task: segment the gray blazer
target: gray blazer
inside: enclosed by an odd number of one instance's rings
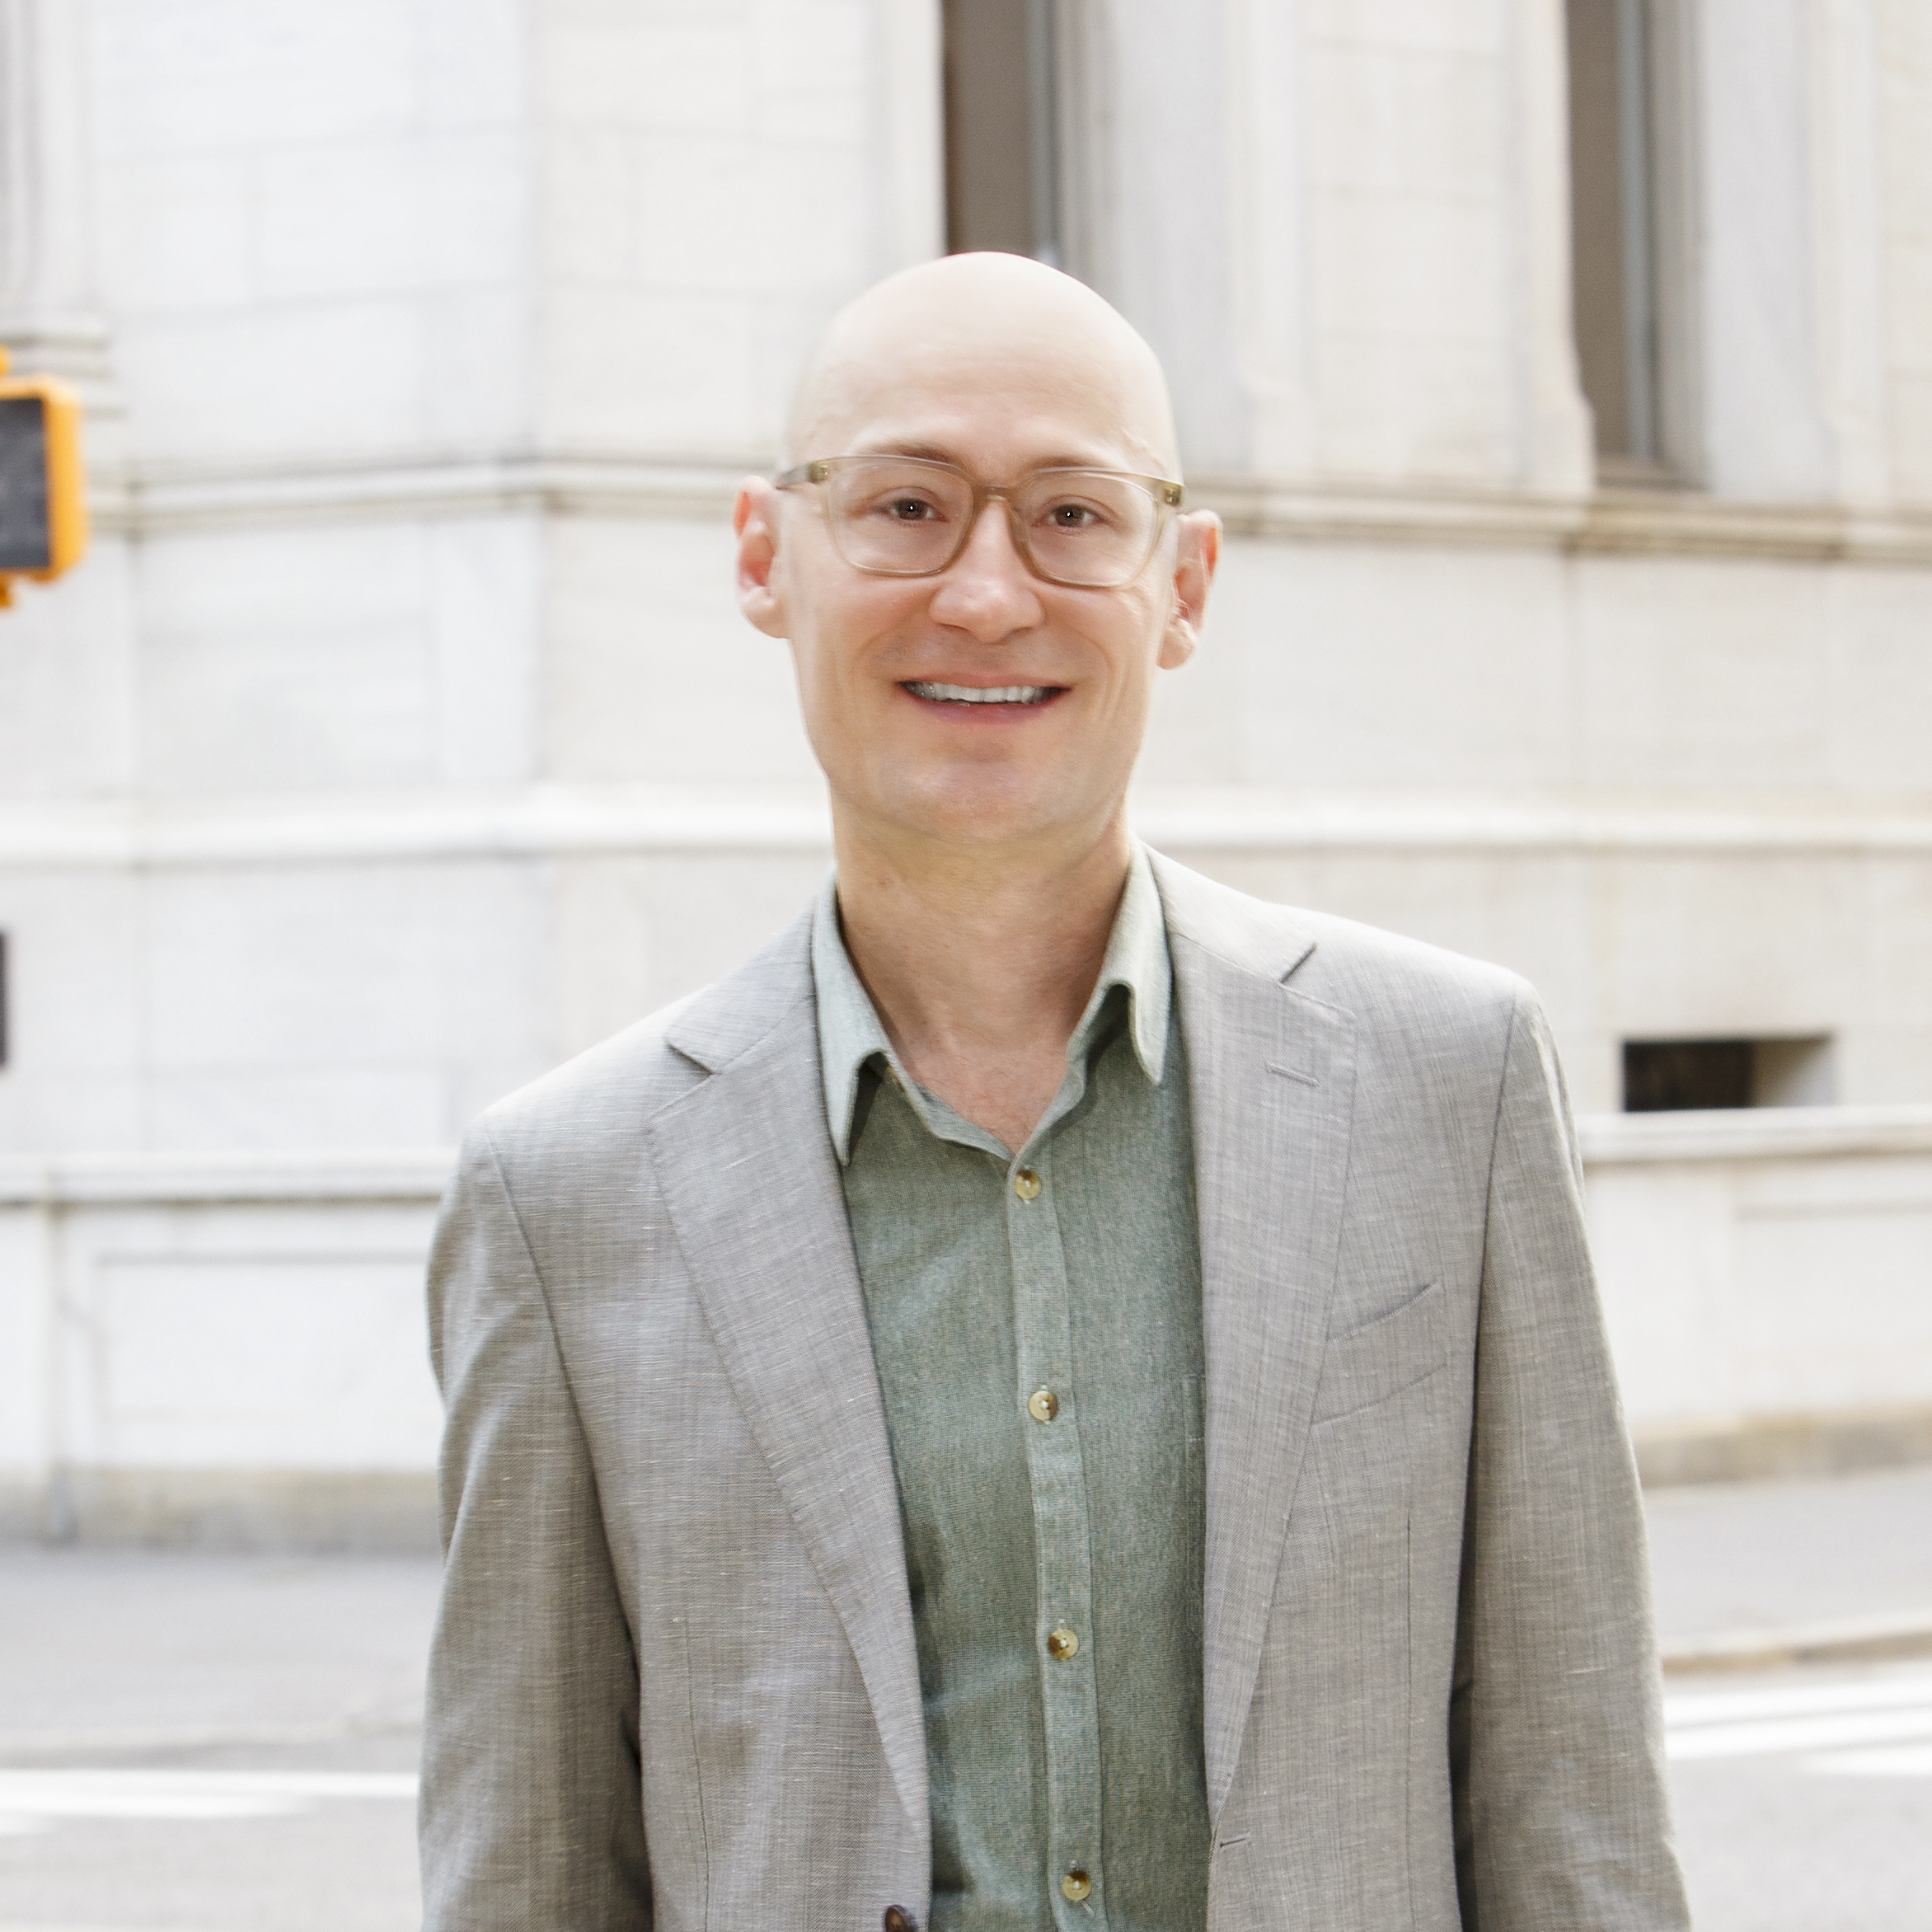
[[[1214,1834],[1209,1920],[1218,1931],[1437,1932],[1683,1927],[1686,1915],[1668,1831],[1641,1517],[1586,1253],[1577,1165],[1555,1055],[1531,994],[1506,973],[1341,921],[1261,903],[1157,860],[1186,1043],[1197,1151],[1207,1359],[1206,1759]],[[819,1076],[805,921],[729,978],[498,1104],[469,1134],[429,1272],[434,1356],[449,1410],[441,1482],[448,1569],[431,1667],[421,1822],[428,1932],[879,1932],[889,1907],[925,1924],[930,1868],[926,1747],[894,1479]]]

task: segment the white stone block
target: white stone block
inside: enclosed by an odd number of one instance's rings
[[[43,1476],[50,1437],[53,1297],[48,1278],[53,1250],[53,1232],[45,1216],[35,1208],[0,1203],[0,1485],[34,1481]]]
[[[527,514],[448,520],[426,531],[429,575],[428,596],[434,697],[436,775],[461,785],[513,783],[537,776],[541,709],[544,529],[540,518]]]
[[[1698,9],[1700,149],[1695,177],[1704,206],[1698,224],[1703,340],[1711,346],[1701,359],[1704,481],[1720,494],[1757,500],[1823,501],[1832,493],[1828,434],[1822,416],[1821,372],[1814,310],[1817,271],[1810,240],[1811,195],[1803,163],[1807,103],[1802,0],[1705,0]]]
[[[124,872],[102,870],[68,874],[38,868],[0,869],[0,932],[7,936],[7,1058],[0,1070],[0,1090],[16,1081],[130,1074],[141,1064],[145,1044],[140,957],[144,930],[140,884]]]
[[[1932,653],[1926,643],[1932,629],[1932,570],[1836,568],[1828,572],[1826,613],[1831,687],[1827,715],[1830,782],[1852,796],[1888,794],[1902,800],[1925,799],[1932,790]]]
[[[249,166],[234,154],[131,156],[101,172],[100,246],[103,284],[118,311],[142,314],[232,307],[253,301],[258,294],[257,227]]]
[[[293,1151],[441,1146],[457,1131],[448,1074],[426,1040],[423,1050],[425,1063],[415,1068],[357,1066],[353,1053],[336,1042],[327,1057],[342,1063],[302,1070],[191,1071],[157,1070],[145,1083],[143,1146],[166,1151]],[[291,1028],[300,1025],[302,1003],[289,999],[282,1009]],[[345,1002],[354,1010],[366,1006],[366,997],[349,994]],[[267,996],[276,999],[286,988],[274,987]]]
[[[1878,1165],[1867,1160],[1774,1165],[1739,1175],[1736,1306],[1739,1375],[1747,1402],[1760,1414],[1932,1404],[1932,1161],[1901,1158]]]
[[[422,525],[377,523],[299,529],[181,534],[146,546],[143,561],[144,759],[148,782],[161,792],[275,791],[343,785],[392,785],[420,781],[434,768],[438,737],[430,545]]]
[[[1590,1235],[1606,1320],[1629,1423],[1635,1431],[1733,1428],[1747,1416],[1749,1391],[1740,1381],[1733,1292],[1733,1227],[1729,1175],[1716,1164],[1687,1164],[1680,1167],[1648,1165],[1592,1170],[1587,1185]]]
[[[788,649],[753,631],[737,612],[732,586],[733,544],[728,526],[675,523],[632,523],[582,517],[560,524],[553,534],[546,710],[550,724],[548,769],[563,780],[659,784],[687,781],[709,785],[813,783],[818,772],[800,722]]]
[[[1597,861],[1595,896],[1600,1008],[1614,1031],[1625,1039],[1799,1037],[1830,1034],[1860,1015],[1864,897],[1857,873],[1828,855],[1799,857],[1752,854],[1694,856],[1610,855]]]
[[[644,164],[640,153],[640,137],[628,129],[598,125],[585,127],[566,123],[546,130],[537,162],[541,187],[539,234],[546,276],[574,282],[621,284],[638,278],[642,271],[637,246],[637,202],[643,188]]]
[[[1894,375],[1890,388],[1894,435],[1896,486],[1902,501],[1920,507],[1932,506],[1932,376],[1908,373]]]
[[[1495,53],[1505,44],[1507,10],[1499,0],[1306,0],[1300,10],[1311,40],[1398,49],[1451,49],[1482,53]]]
[[[753,0],[748,11],[753,77],[761,96],[814,93],[830,100],[847,101],[855,94],[855,80],[864,76],[870,54],[870,35],[871,7],[865,0]]]
[[[1776,790],[1817,785],[1825,776],[1829,728],[1827,633],[1823,573],[1801,564],[1634,558],[1578,560],[1581,706],[1587,776],[1594,782],[1620,786],[1675,785],[1700,791],[1737,785]]]
[[[97,532],[87,558],[63,578],[50,585],[16,581],[14,604],[0,615],[0,800],[110,794],[130,785],[137,769],[136,674],[129,545],[116,535]]]
[[[427,295],[421,299],[421,325],[428,350],[420,406],[420,433],[433,455],[518,453],[530,446],[535,419],[536,359],[538,323],[526,288],[508,287]]]
[[[1408,547],[1392,555],[1372,546],[1289,546],[1231,543],[1211,614],[1208,653],[1239,654],[1240,775],[1248,782],[1271,786],[1407,787],[1462,782],[1488,789],[1559,781],[1567,771],[1569,668],[1565,639],[1568,621],[1559,565],[1550,556]],[[1225,771],[1189,773],[1198,781],[1228,781]]]
[[[754,343],[754,318],[749,302],[740,298],[638,293],[622,288],[566,285],[553,288],[547,302],[542,393],[545,433],[568,448],[684,457],[758,448],[769,430],[756,404],[750,371]]]
[[[831,284],[842,294],[855,292],[868,279],[871,220],[861,156],[842,148],[797,143],[774,152],[720,142],[673,143],[655,138],[636,143],[635,220],[632,274],[638,285],[658,289],[782,295]],[[646,379],[662,381],[666,372],[660,367],[640,371]]]
[[[796,855],[666,855],[648,860],[586,858],[570,860],[558,867],[556,973],[560,1048],[565,1054],[580,1052],[666,1005],[720,978],[735,968],[809,905],[830,864],[828,853]]]
[[[528,119],[532,89],[528,68],[530,0],[415,0],[419,24],[417,41],[422,122],[439,129],[521,124]]]
[[[573,127],[603,126],[720,134],[743,134],[751,125],[754,94],[752,45],[742,5],[721,4],[711,8],[673,10],[673,18],[658,19],[664,9],[549,7],[543,13],[541,96],[546,116]]]
[[[1490,53],[1395,51],[1385,45],[1356,43],[1318,48],[1311,57],[1308,105],[1311,173],[1325,186],[1413,196],[1415,227],[1420,231],[1455,198],[1494,206],[1500,201],[1506,123],[1503,62]]]
[[[425,134],[413,129],[383,139],[304,145],[269,151],[255,166],[260,289],[269,301],[326,299],[513,281],[526,272],[530,209],[527,148],[513,130]]]
[[[169,1073],[318,1074],[334,1069],[421,1069],[441,1057],[443,949],[441,899],[413,867],[314,865],[269,870],[233,868],[172,871],[154,877],[148,889],[151,1065]]]
[[[1320,338],[1316,351],[1324,376],[1315,401],[1318,445],[1322,469],[1337,478],[1494,485],[1512,479],[1517,464],[1514,383],[1504,344],[1448,341],[1424,335],[1333,334]]]
[[[33,1156],[66,1151],[136,1148],[145,1144],[148,1130],[145,1079],[136,1061],[120,1067],[103,1072],[53,1063],[34,1067],[26,1065],[0,1071],[0,1151]]]
[[[1856,1010],[1856,1016],[1895,1027],[1932,1028],[1932,857],[1871,859],[1860,867],[1862,891],[1856,908],[1863,929],[1858,950],[1870,960],[1869,978]],[[1932,1097],[1932,1081],[1927,1082],[1926,1096],[1889,1095],[1886,1097]]]
[[[428,1362],[420,1268],[430,1220],[425,1208],[349,1203],[336,1211],[223,1207],[86,1215],[68,1239],[65,1271],[70,1297],[92,1345],[66,1353],[62,1389],[68,1456],[82,1466],[356,1470],[427,1467],[433,1463],[441,1414]]]
[[[418,7],[409,0],[340,0],[321,7],[298,0],[97,0],[91,8],[99,104],[94,120],[106,154],[114,158],[245,148],[394,129],[408,124],[419,111]]]
[[[1848,1025],[1835,1039],[1832,1062],[1840,1095],[1855,1095],[1859,1101],[1875,1104],[1921,1103],[1932,1095],[1932,1026],[1873,1023]]]
[[[420,448],[423,438],[422,404],[430,350],[420,304],[401,298],[308,305],[274,311],[250,307],[188,318],[130,321],[116,344],[129,401],[129,443],[134,454],[147,462],[346,455]]]
[[[1401,198],[1376,192],[1330,189],[1318,201],[1314,227],[1314,294],[1318,326],[1325,334],[1431,345],[1480,344],[1502,346],[1507,334],[1506,237],[1498,209],[1479,199]],[[1412,394],[1410,402],[1423,405],[1426,397]]]

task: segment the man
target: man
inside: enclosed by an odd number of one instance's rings
[[[1185,509],[1165,387],[1151,352],[1096,295],[1030,261],[968,256],[896,276],[838,317],[802,384],[786,472],[739,497],[739,594],[753,625],[790,643],[807,728],[831,789],[837,872],[815,908],[735,974],[493,1108],[470,1135],[431,1267],[434,1350],[450,1412],[443,1482],[448,1573],[433,1662],[423,1807],[428,1925],[437,1932],[706,1926],[740,1932],[1480,1929],[1503,1932],[1683,1925],[1664,1800],[1639,1511],[1587,1264],[1575,1161],[1553,1048],[1528,990],[1503,973],[1336,920],[1257,903],[1137,848],[1123,804],[1156,675],[1194,650],[1220,547],[1216,519]]]

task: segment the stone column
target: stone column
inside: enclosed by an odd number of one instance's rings
[[[16,368],[58,374],[79,387],[95,415],[110,409],[108,327],[100,309],[94,274],[91,168],[88,143],[87,48],[87,10],[84,0],[0,0],[0,339],[13,354]]]
[[[1884,254],[1885,208],[1881,186],[1880,144],[1883,106],[1872,0],[1811,0],[1806,20],[1816,303],[1822,403],[1829,443],[1831,494],[1847,507],[1869,510],[1889,507],[1892,492],[1887,427],[1890,417],[1886,350]]]

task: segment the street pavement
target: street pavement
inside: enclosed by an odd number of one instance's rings
[[[437,1579],[428,1561],[232,1556],[0,1547],[0,1932],[413,1932],[418,1923],[411,1796],[420,1723],[420,1682]],[[1667,1723],[1681,1845],[1700,1932],[1927,1932],[1932,1926],[1932,1651],[1856,1662],[1831,1658],[1831,1631],[1908,1652],[1932,1626],[1932,1468],[1816,1482],[1662,1490],[1649,1498],[1659,1619],[1667,1654],[1702,1659],[1777,1654],[1785,1632],[1816,1662],[1767,1670],[1705,1669],[1667,1679]]]

